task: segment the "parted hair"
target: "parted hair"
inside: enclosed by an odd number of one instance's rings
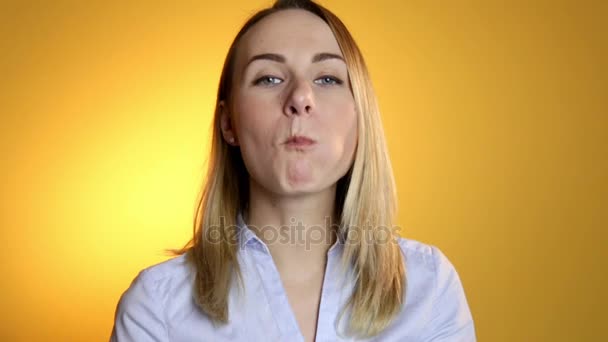
[[[273,6],[257,12],[243,25],[229,48],[220,78],[214,117],[211,147],[206,178],[199,195],[194,220],[194,236],[183,248],[171,251],[177,255],[185,254],[196,270],[194,295],[197,304],[216,325],[229,322],[228,301],[231,282],[235,280],[242,284],[241,272],[237,258],[238,236],[230,233],[228,227],[235,227],[237,215],[249,205],[249,176],[238,147],[229,145],[222,137],[220,121],[222,102],[231,103],[236,50],[244,34],[259,21],[276,12],[289,9],[305,10],[318,16],[330,27],[339,45],[346,63],[357,115],[358,140],[354,159],[348,171],[337,183],[335,209],[338,222],[336,230],[339,239],[344,242],[341,264],[344,275],[349,274],[349,281],[353,281],[353,293],[341,311],[340,318],[348,311],[349,317],[346,334],[363,337],[374,337],[387,327],[405,304],[406,272],[401,251],[397,244],[379,240],[378,227],[393,227],[397,205],[395,183],[383,130],[378,106],[366,65],[360,50],[344,24],[336,15],[314,1],[296,0],[277,0]],[[214,242],[208,238],[211,233],[216,234]]]

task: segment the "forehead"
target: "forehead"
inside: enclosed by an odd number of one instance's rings
[[[254,25],[242,38],[237,51],[237,60],[262,53],[279,53],[287,56],[310,55],[322,52],[327,52],[342,55],[338,44],[333,33],[327,24],[320,18],[314,14],[304,10],[291,9],[277,12],[266,17]]]

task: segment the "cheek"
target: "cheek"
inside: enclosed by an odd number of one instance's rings
[[[276,121],[272,114],[274,106],[265,99],[259,97],[249,96],[241,96],[235,99],[236,104],[233,108],[234,112],[234,126],[239,142],[242,157],[245,163],[247,170],[254,176],[263,172],[262,168],[271,163],[275,151],[272,147],[275,136],[274,136]]]
[[[356,146],[358,133],[357,128],[357,116],[352,101],[347,101],[336,108],[336,112],[332,115],[328,117],[324,125],[329,129],[326,132],[333,157],[338,158],[346,159],[350,158]]]
[[[234,106],[235,116],[235,129],[240,142],[244,143],[248,142],[258,144],[262,143],[262,138],[268,138],[267,133],[272,125],[268,112],[270,111],[270,106],[265,101],[251,97],[243,97],[237,100],[238,105]]]

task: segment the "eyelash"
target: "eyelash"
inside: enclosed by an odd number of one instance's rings
[[[254,85],[260,85],[269,86],[278,84],[282,82],[282,81],[280,78],[272,76],[262,76],[253,82]],[[277,83],[271,82],[264,82],[270,79],[278,80],[281,81]]]
[[[343,83],[344,82],[340,79],[336,77],[332,76],[323,76],[314,81],[316,82],[318,80],[330,80],[331,83],[329,84],[342,85]],[[324,85],[328,85],[326,84],[321,84]]]
[[[314,80],[315,83],[323,86],[332,85],[342,85],[344,81],[334,76],[325,75]],[[283,82],[283,80],[277,77],[271,76],[262,76],[254,81],[253,84],[256,85],[271,86],[279,84]],[[318,83],[316,82],[320,80],[328,80],[332,83]],[[279,82],[265,82],[271,79]]]

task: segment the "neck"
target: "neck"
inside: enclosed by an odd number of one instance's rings
[[[281,196],[267,192],[260,186],[251,181],[250,186],[249,206],[244,218],[249,227],[267,246],[280,273],[290,275],[296,278],[324,268],[328,250],[336,240],[335,233],[333,227],[337,222],[334,216],[336,185],[318,193],[293,196]]]

